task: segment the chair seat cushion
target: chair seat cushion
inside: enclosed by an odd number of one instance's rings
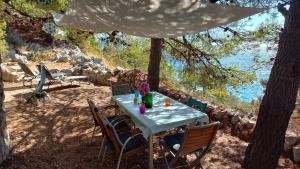
[[[141,136],[137,136],[131,139],[127,144],[124,151],[127,152],[135,149],[146,145],[147,143],[145,139],[140,135]],[[118,134],[120,141],[124,144],[128,138],[134,135],[133,133],[129,132],[125,132]]]
[[[163,138],[164,141],[166,146],[168,146],[170,150],[172,150],[174,152],[178,151],[183,142],[184,138],[182,137],[184,137],[184,133],[177,133],[173,135],[168,135]]]

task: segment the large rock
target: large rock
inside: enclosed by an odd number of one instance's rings
[[[289,132],[289,130],[286,134],[285,138],[284,149],[285,152],[290,152],[295,144],[296,144],[300,139],[296,133],[292,132]]]
[[[295,162],[300,164],[300,144],[294,147],[293,148],[293,158]]]
[[[20,63],[28,64],[28,60],[26,56],[19,54],[17,54],[15,49],[11,49],[8,53],[8,55],[11,60],[12,61]]]
[[[87,76],[92,80],[93,80],[95,84],[106,85],[111,85],[110,81],[109,80],[112,76],[112,75],[111,71],[102,69],[93,69],[92,67],[88,67],[83,69],[82,70],[82,75]]]
[[[82,65],[86,62],[91,62],[99,64],[103,61],[100,59],[91,58],[85,54],[77,47],[73,48],[69,47],[68,48],[64,48],[63,50],[56,53],[53,57],[53,61],[60,62],[69,62],[73,64],[74,65]]]
[[[16,54],[16,50],[15,49],[11,49],[10,51],[9,49],[8,56],[10,58],[14,58]]]
[[[2,74],[3,81],[8,82],[18,82],[24,77],[24,73],[19,70],[21,68],[16,65],[13,65],[9,66],[6,64],[1,64]]]
[[[73,71],[72,74],[72,75],[76,76],[84,74],[81,72],[83,72],[81,67],[79,66],[75,66]]]
[[[101,73],[97,73],[95,79],[95,83],[97,84],[109,86],[111,85],[111,83],[109,79],[112,77],[112,73],[110,72],[103,73],[103,72]]]
[[[241,119],[239,115],[237,114],[236,114],[231,118],[231,122],[233,126],[234,125],[241,121]]]
[[[225,110],[224,110],[217,112],[217,114],[215,116],[216,120],[220,121],[221,123],[223,121],[223,117],[227,114],[227,111]]]
[[[69,76],[70,74],[71,76],[73,71],[69,69],[63,69],[59,71],[62,72]]]
[[[53,60],[57,62],[68,62],[70,59],[68,55],[63,55],[60,53],[56,53],[54,56]]]

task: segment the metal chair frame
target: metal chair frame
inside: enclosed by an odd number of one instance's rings
[[[141,151],[145,150],[147,146],[138,147],[138,148],[131,150],[127,152],[124,152],[125,148],[126,148],[127,144],[135,138],[142,135],[142,133],[134,133],[136,132],[132,131],[131,132],[133,135],[128,138],[127,139],[123,144],[118,135],[118,131],[116,129],[117,126],[126,121],[127,122],[132,124],[133,125],[132,121],[129,119],[124,119],[117,121],[115,121],[114,125],[113,123],[109,123],[107,119],[101,115],[100,115],[103,122],[106,127],[107,125],[106,129],[107,137],[112,141],[116,154],[118,157],[117,167],[115,168],[119,169],[122,158],[122,157],[125,153],[126,159],[126,164],[124,165],[127,165],[127,158],[131,156],[136,156],[136,154],[141,152]],[[104,157],[106,153],[107,149],[107,146],[105,146],[103,152],[104,150],[103,154],[100,164],[101,167],[103,165]],[[102,148],[99,153],[99,155],[101,154],[103,147]],[[147,143],[146,140],[145,143]]]
[[[87,99],[87,101],[89,105],[89,107],[93,116],[94,122],[94,127],[91,140],[90,141],[90,145],[92,142],[92,140],[94,136],[95,130],[97,126],[101,128],[99,119],[99,117],[97,121],[97,113],[100,113],[112,108],[115,108],[115,106],[113,105],[106,106],[101,108],[100,110],[100,108],[96,106],[95,102],[90,99]],[[110,123],[114,123],[120,120],[128,118],[130,118],[126,115],[118,115],[120,116],[116,116],[111,122],[110,120]]]

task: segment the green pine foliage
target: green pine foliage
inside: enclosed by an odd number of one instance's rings
[[[5,20],[1,19],[0,22],[0,53],[2,54],[6,52],[7,50],[7,46],[5,38],[6,37],[6,33],[5,28],[6,28],[6,24]]]
[[[130,46],[122,46],[106,44],[106,45],[103,50],[103,54],[109,62],[113,65],[117,66],[121,66],[125,68],[132,69],[134,68],[142,70],[143,72],[147,72],[147,67],[149,62],[150,42],[149,40],[131,37],[127,40],[131,42]]]
[[[50,13],[51,11],[62,12],[66,10],[68,4],[68,0],[53,0],[53,2],[49,4],[45,5],[38,2],[40,1],[37,0],[10,0],[9,3],[16,9],[33,17],[41,17],[43,18],[50,17],[51,13]]]

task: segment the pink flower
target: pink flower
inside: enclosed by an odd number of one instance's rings
[[[141,95],[143,96],[150,92],[150,88],[148,83],[146,82],[142,82],[140,85],[139,90]]]

